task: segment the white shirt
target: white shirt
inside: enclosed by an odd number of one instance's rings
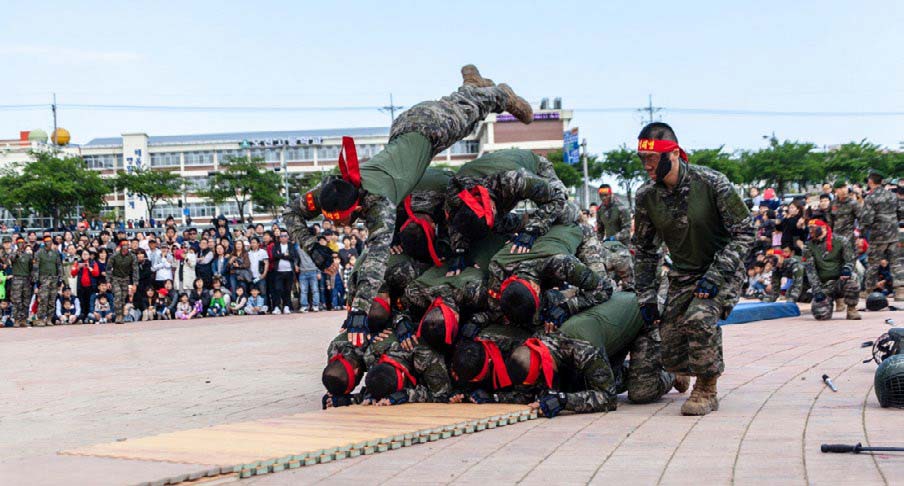
[[[248,253],[252,275],[256,279],[261,277],[260,270],[260,262],[268,259],[267,251],[262,248],[257,249],[259,250],[250,250]]]
[[[281,259],[278,264],[277,271],[284,272],[293,270],[291,261],[285,259]],[[280,250],[283,255],[288,255],[289,251],[289,244],[280,244]]]

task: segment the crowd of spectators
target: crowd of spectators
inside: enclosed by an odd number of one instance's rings
[[[126,223],[107,223],[100,225],[82,220],[73,230],[13,233],[3,237],[0,249],[0,318],[4,326],[20,325],[91,324],[245,315],[344,310],[348,280],[367,235],[364,228],[334,226],[328,220],[311,228],[333,252],[333,264],[324,271],[319,271],[311,259],[279,224],[239,226],[223,217],[217,217],[205,228],[177,224],[173,218],[167,219],[158,229],[131,227]],[[12,262],[20,251],[35,262],[32,266],[30,302],[19,302],[10,292],[14,277]],[[138,271],[118,295],[114,290],[111,260],[119,252],[135,256]],[[39,268],[37,254],[43,249],[49,249],[59,257],[62,271],[56,276],[57,289],[51,293],[40,292],[39,288],[45,276]],[[52,316],[41,315],[40,299],[50,294],[54,300]]]

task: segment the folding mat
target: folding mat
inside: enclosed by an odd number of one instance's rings
[[[781,303],[747,302],[737,304],[727,319],[719,321],[719,325],[740,324],[759,321],[777,319],[788,317],[794,317],[802,314],[796,303],[783,302]]]
[[[171,484],[230,475],[248,477],[385,451],[507,425],[536,418],[537,414],[524,405],[502,404],[408,404],[394,407],[349,407],[175,432],[117,442],[95,445],[61,452],[61,454],[182,463],[220,465],[216,468],[165,478],[148,478],[156,480],[145,484]]]

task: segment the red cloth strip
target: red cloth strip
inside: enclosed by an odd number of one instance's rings
[[[665,153],[677,149],[679,150],[679,154],[681,159],[686,162],[688,161],[688,157],[684,150],[679,145],[679,144],[673,141],[648,139],[640,139],[639,138],[637,152],[648,151],[659,153]]]
[[[547,386],[550,390],[553,386],[553,378],[554,374],[552,357],[548,348],[542,341],[537,338],[529,338],[523,343],[531,350],[530,367],[528,375],[523,384],[526,385],[531,385],[535,384],[542,370]]]
[[[384,353],[378,361],[378,364],[385,363],[395,368],[397,377],[397,387],[396,391],[401,391],[404,387],[405,379],[410,380],[413,385],[417,385],[417,381],[415,378],[406,367]]]
[[[356,375],[354,371],[354,368],[350,362],[341,354],[337,354],[328,360],[330,363],[338,361],[344,366],[347,376],[347,387],[344,394],[349,394],[354,390],[356,383]]]

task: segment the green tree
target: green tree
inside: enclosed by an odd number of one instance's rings
[[[803,185],[822,181],[825,175],[822,163],[822,154],[813,153],[814,145],[810,143],[792,142],[787,140],[781,143],[773,137],[770,142],[770,147],[756,151],[742,152],[740,160],[746,175],[746,179],[751,182],[758,182],[774,186],[780,195],[784,193],[788,184],[793,183]]]
[[[902,154],[885,150],[880,146],[864,139],[859,142],[852,142],[841,145],[840,147],[825,154],[825,168],[827,173],[836,179],[848,182],[864,180],[870,170],[877,170],[888,176],[900,173]]]
[[[617,149],[607,152],[603,156],[603,160],[599,162],[601,174],[607,174],[613,176],[616,180],[618,184],[624,191],[630,206],[633,211],[634,203],[633,191],[637,183],[641,180],[645,173],[641,162],[634,151],[629,149],[624,144]]]
[[[170,201],[182,192],[183,178],[173,172],[152,170],[140,168],[131,172],[119,170],[113,182],[115,187],[133,194],[144,200],[147,206],[148,215],[149,219],[157,205],[162,201]]]
[[[546,158],[553,163],[554,169],[557,175],[566,187],[578,187],[583,185],[583,167],[579,164],[569,164],[564,162],[563,150],[557,150],[547,153]],[[587,155],[589,182],[600,178],[602,174],[602,166],[596,155]]]
[[[223,168],[220,172],[210,174],[209,188],[198,192],[199,196],[206,198],[217,205],[228,201],[236,203],[239,219],[245,221],[246,208],[250,202],[261,208],[271,208],[281,203],[280,193],[282,184],[279,175],[267,169],[263,158],[231,157],[222,164]]]
[[[723,152],[724,145],[716,149],[700,149],[692,151],[689,155],[690,162],[697,165],[709,167],[722,173],[732,182],[736,184],[741,184],[746,182],[744,172],[740,160],[727,153]]]
[[[90,213],[98,213],[105,205],[104,196],[110,192],[110,185],[95,171],[88,169],[80,157],[64,156],[57,152],[42,152],[31,153],[36,158],[33,162],[13,165],[6,168],[0,177],[0,187],[4,188],[3,195],[0,199],[0,204],[20,215],[34,213],[51,219],[51,224],[55,226],[63,218],[71,215],[77,208]]]

